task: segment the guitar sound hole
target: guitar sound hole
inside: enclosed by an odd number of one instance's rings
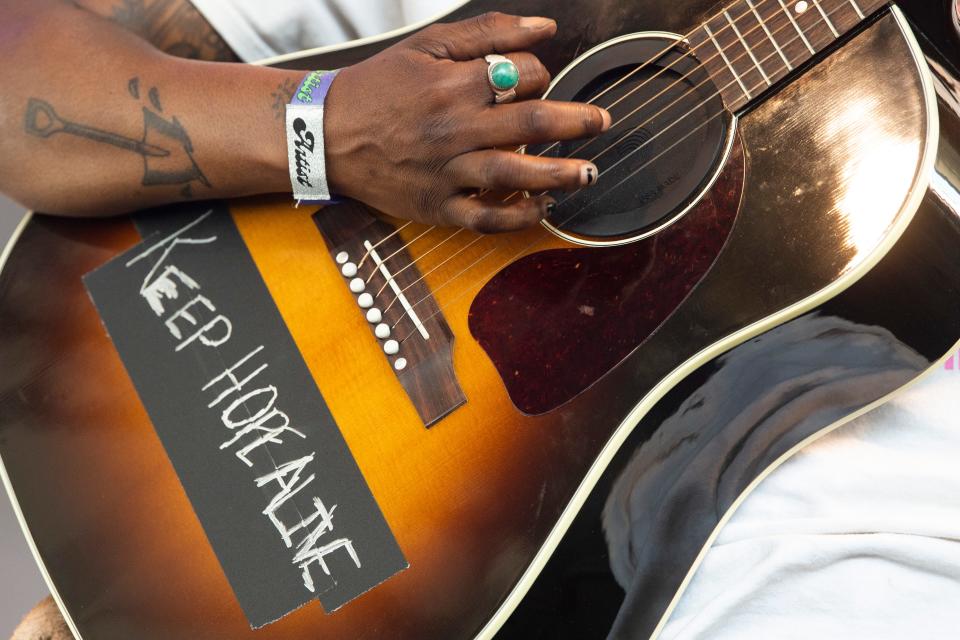
[[[555,213],[544,224],[563,237],[582,244],[620,244],[637,240],[659,230],[690,209],[713,183],[729,150],[734,119],[725,109],[717,88],[697,59],[673,39],[658,35],[639,34],[614,40],[591,51],[562,73],[546,96],[550,99],[592,102],[609,109],[614,123],[606,133],[591,141],[576,141],[529,147],[526,153],[557,157],[574,157],[592,160],[601,172],[597,184],[574,193],[552,192],[558,203]]]

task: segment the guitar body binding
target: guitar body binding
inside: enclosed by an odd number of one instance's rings
[[[259,198],[229,204],[235,224],[411,567],[328,616],[311,604],[254,633],[245,620],[164,451],[79,278],[141,240],[128,220],[67,220],[35,215],[22,226],[0,272],[0,361],[18,363],[0,375],[0,458],[4,479],[38,561],[75,636],[82,638],[282,638],[319,635],[374,640],[386,638],[595,637],[656,637],[718,529],[758,481],[805,443],[877,404],[939,361],[960,337],[960,181],[954,164],[960,155],[960,82],[948,64],[933,77],[901,11],[894,6],[735,118],[730,117],[684,197],[615,234],[638,241],[616,248],[591,248],[539,228],[503,239],[500,258],[529,246],[519,261],[458,287],[429,272],[440,260],[415,243],[408,248],[442,317],[429,327],[446,336],[441,348],[419,351],[424,362],[452,361],[435,396],[414,366],[406,383],[373,335],[334,257],[351,241],[279,198]],[[646,252],[648,266],[662,264],[661,248],[694,246],[657,240],[703,213],[708,202],[724,208],[718,232],[695,277],[675,285],[664,311],[610,352],[608,340],[590,340],[592,322],[575,327],[566,316],[588,317],[581,299],[601,269],[567,276],[567,286],[535,320],[562,329],[536,345],[494,335],[528,312],[532,274],[560,256],[582,251]],[[548,3],[541,0],[486,0],[464,4],[449,19],[495,10],[557,17],[561,32],[537,53],[555,75],[575,56],[629,32],[684,33],[723,6],[710,0]],[[512,362],[588,363],[605,362],[547,402],[510,381]],[[402,35],[396,35],[278,63],[314,68],[335,68],[369,55]],[[618,271],[620,292],[669,286],[634,264]],[[956,42],[940,36],[927,55],[959,51]],[[913,19],[929,15],[928,4],[904,2]],[[542,355],[555,348],[567,348],[561,361]],[[800,401],[818,411],[789,412]],[[419,232],[409,228],[398,235],[408,242]],[[335,217],[336,206],[316,213]]]

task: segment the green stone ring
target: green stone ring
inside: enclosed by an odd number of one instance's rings
[[[485,56],[485,60],[488,64],[487,74],[489,83],[495,95],[495,102],[499,104],[513,101],[517,96],[516,88],[519,83],[519,71],[516,65],[509,59],[501,55],[492,54]]]

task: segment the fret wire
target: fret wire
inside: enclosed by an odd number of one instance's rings
[[[764,79],[768,86],[772,85],[772,82],[760,64],[746,41],[727,11],[726,10],[722,13],[742,44],[748,55]]]
[[[835,38],[839,38],[840,35],[833,23],[820,5],[819,0],[812,0],[813,4],[817,9],[825,22],[833,34]]]
[[[824,9],[839,32],[841,37],[850,31],[856,25],[863,21],[857,14],[855,6],[851,4],[851,0],[819,0]],[[831,5],[835,7],[831,10]]]
[[[781,9],[777,9],[775,4],[770,3],[774,10],[774,14],[768,18],[764,18],[761,12],[760,8],[766,0],[761,0],[755,4],[750,0],[746,0],[746,3],[753,12],[757,20],[758,24],[747,31],[744,35],[749,35],[760,27],[767,33],[773,48],[782,59],[787,70],[785,74],[794,70],[794,66],[790,62],[788,49],[795,43],[803,49],[803,45],[796,41],[799,39],[795,37],[781,47],[774,35],[786,28],[786,25],[776,28],[772,33],[768,27],[768,22],[771,26],[774,18],[781,13],[787,16],[788,12],[781,4]],[[713,74],[713,70],[709,70],[707,63],[715,59],[731,47],[723,48],[718,45],[718,38],[714,37],[713,42],[716,49],[724,49],[704,60],[704,66],[708,69],[708,73]],[[719,14],[688,34],[685,39],[690,41],[697,31],[701,29],[706,29],[710,21],[719,18]],[[737,58],[730,60],[723,56],[726,61],[727,69],[731,71],[731,75],[737,76],[732,71],[733,63],[743,57],[741,53]],[[606,107],[609,108],[616,105],[636,91],[636,89],[635,88]],[[555,142],[536,155],[543,156],[552,149],[557,147],[560,143]],[[621,82],[627,77],[629,77],[635,72],[630,72],[629,74],[603,91],[598,95],[602,95]],[[572,152],[570,157],[590,144],[589,140],[579,146]],[[505,202],[509,200],[513,197],[521,193],[518,191],[513,191],[502,201]],[[692,51],[694,51],[706,45],[706,39],[701,44],[693,45]],[[729,30],[729,25],[725,25],[716,31],[716,37],[724,30]],[[734,20],[735,23],[740,21],[745,17],[746,11]],[[737,78],[742,88],[744,88],[743,78]],[[625,118],[620,118],[613,123],[615,126]],[[736,103],[740,99],[733,97],[731,103]],[[746,92],[745,97],[751,99],[754,97]],[[763,81],[767,81],[768,74],[764,73],[765,77]],[[750,49],[745,47],[745,52],[750,53]],[[770,56],[766,56],[761,62],[766,61]],[[759,68],[763,71],[763,64],[759,64]],[[655,77],[664,71],[662,70],[653,76]],[[596,96],[588,102],[589,103],[593,102]],[[635,113],[638,109],[634,109],[631,113]],[[803,33],[799,31],[799,35],[802,37]],[[771,83],[776,81],[776,79],[771,79]],[[674,86],[679,80],[670,85]],[[688,52],[684,57],[688,56],[691,52]],[[662,95],[662,90],[657,96]],[[733,85],[726,85],[729,88]],[[654,99],[650,99],[646,104]],[[665,68],[669,69],[671,65]]]
[[[746,0],[746,4],[747,4],[770,41],[778,54],[784,62],[788,70],[792,71],[793,67],[784,54],[780,46],[774,38],[766,23],[757,11],[756,8],[751,0]]]
[[[663,133],[688,117],[704,104],[702,101],[698,106],[688,111],[683,115],[676,119],[668,126],[620,159],[610,167],[606,167],[605,171],[610,171],[613,167],[621,163],[629,157],[636,153]],[[599,201],[651,163],[675,147],[683,140],[693,134],[692,131],[656,156],[633,171],[622,180],[592,201],[594,203]],[[589,205],[586,205],[557,226],[561,227],[569,222]],[[582,189],[578,189],[566,197],[558,206],[563,204],[573,198],[577,192],[582,191]],[[722,111],[700,124],[697,128],[702,128],[707,122],[725,113]],[[721,87],[715,95],[718,95],[725,89]],[[758,84],[754,89],[761,88]],[[824,48],[830,43],[824,43]]]
[[[811,45],[808,39],[791,13],[790,9],[784,4],[783,0],[778,0],[778,2],[782,8],[784,13],[796,30],[805,45],[812,55],[816,54],[815,50]]]
[[[750,74],[750,69],[741,69],[739,74],[734,64],[738,60],[744,57],[742,53],[732,60],[724,53],[733,48],[733,45],[726,47],[721,46],[719,42],[719,33],[737,25],[731,24],[725,25],[714,33],[709,28],[709,22],[699,25],[710,38],[718,53],[707,59],[706,63],[721,55],[727,69],[735,79],[740,86],[742,95],[752,101],[753,96],[746,87],[744,81]],[[796,37],[791,40],[785,45],[781,47],[774,36],[775,33],[779,33],[786,25],[777,28],[774,32],[770,32],[767,24],[769,21],[772,26],[772,16],[770,19],[764,18],[759,8],[762,4],[762,0],[755,5],[751,0],[746,0],[746,4],[753,13],[759,24],[752,28],[745,34],[748,35],[760,27],[768,34],[769,40],[773,48],[776,52],[783,60],[786,71],[783,75],[795,69],[787,57],[789,45],[797,44],[802,48]],[[804,33],[801,29],[797,29],[798,25],[794,20],[790,19],[789,10],[780,2],[780,10],[775,11],[775,15],[779,13],[783,13],[797,31],[798,36],[805,41]],[[734,30],[741,35],[740,39],[745,53],[755,60],[752,49],[749,45],[744,44],[746,38],[739,32],[739,28]],[[765,71],[762,64],[755,65],[762,77],[764,82],[768,82],[768,86],[772,86],[772,82],[769,75]],[[734,19],[727,13],[726,19],[735,23],[741,21],[747,11]],[[741,99],[734,96],[730,98],[732,104],[738,103]],[[519,192],[513,192],[503,201],[506,202],[514,196],[519,194]],[[588,145],[589,142],[580,146],[573,152],[574,154]],[[614,102],[615,105],[633,92],[631,92]],[[559,144],[554,142],[546,151],[557,146]],[[693,32],[687,36],[688,39],[693,36]],[[829,12],[832,16],[835,10],[832,10]],[[700,45],[696,45],[692,48],[697,49]],[[715,19],[721,18],[718,13]],[[770,56],[766,56],[763,60],[767,60]],[[733,84],[729,84],[725,86],[728,88]],[[537,155],[544,155],[544,151]],[[841,2],[846,2],[846,0],[838,0]],[[631,114],[637,110],[635,109]]]
[[[728,70],[730,70],[732,75],[738,83],[740,79],[737,74],[733,72],[734,68],[732,63],[742,58],[743,58],[744,54],[742,53],[732,60],[728,59],[724,54],[723,59],[726,61]],[[598,154],[594,156],[591,160],[592,161],[596,160],[597,158],[605,153],[615,146],[618,143],[624,139],[624,137],[619,138],[614,144],[607,147],[602,151]],[[734,82],[730,82],[723,86],[716,95],[720,95],[734,84]],[[701,25],[709,36],[713,35],[710,30],[708,24],[709,26],[709,21],[705,24]],[[663,109],[662,109],[655,115],[661,115],[667,107],[671,106],[676,103],[679,99],[672,102]],[[723,49],[722,51],[717,43],[717,39],[713,38],[714,45],[719,49],[718,53],[723,56]],[[576,150],[568,156],[565,156],[568,158],[573,157],[573,154],[587,146],[589,143],[583,145]],[[787,27],[785,25],[776,29],[773,33],[776,33]],[[796,37],[787,42],[787,46],[793,43],[798,39]],[[773,54],[773,52],[763,58],[762,61],[768,60]],[[613,124],[616,126],[619,122],[623,122],[626,118],[625,116]],[[515,192],[505,200],[503,201],[505,202],[510,199],[510,197],[517,194],[520,192]],[[726,29],[728,27],[724,27],[716,32],[718,35],[721,31]],[[839,10],[839,6],[838,8],[830,11],[831,16],[834,12]],[[749,91],[744,92],[747,97],[751,97]],[[642,107],[639,107],[630,113],[628,116],[640,109]],[[549,191],[545,191],[538,195],[546,195]],[[711,57],[708,61],[716,58],[717,56],[716,54]],[[737,22],[743,17],[742,15],[737,18]],[[645,122],[650,122],[654,118],[650,118]],[[739,101],[741,98],[734,98],[735,101]],[[749,53],[749,50],[745,48],[745,53]],[[755,26],[748,34],[756,29]],[[732,45],[726,49],[730,49],[734,46]],[[619,164],[622,160],[616,162],[615,164]],[[578,192],[582,189],[577,189],[576,192]],[[803,35],[801,31],[799,35]],[[568,197],[564,202],[570,198]],[[660,95],[664,92],[660,92],[662,93],[657,95]],[[644,125],[638,125],[639,127]],[[633,130],[636,130],[636,126]],[[753,88],[755,91],[756,87]],[[702,46],[701,44],[697,46]],[[694,34],[690,34],[691,36]],[[630,95],[629,93],[626,95]]]
[[[529,245],[525,247],[519,252],[510,257],[506,262],[500,265],[495,269],[488,274],[479,279],[482,280],[489,276],[491,276],[495,274],[511,263],[511,262],[519,257],[526,251],[537,246],[542,243],[533,242]],[[495,247],[483,255],[480,259],[476,260],[469,265],[459,273],[452,277],[446,280],[439,288],[445,287],[455,280],[459,278],[461,274],[472,268],[487,257],[496,251],[496,247]],[[441,306],[440,309],[426,319],[427,320],[435,316],[442,311],[443,308],[450,305],[454,300],[458,299],[467,293],[470,289],[466,289],[455,296],[454,296],[453,300],[448,301],[446,304]],[[401,341],[402,344],[405,341],[411,336],[415,334],[415,332],[409,332]],[[579,214],[579,210],[575,215],[567,219],[560,224],[562,225],[567,223]],[[658,158],[659,156],[657,156],[640,167],[641,170],[643,168]],[[487,236],[477,236],[479,237],[467,245],[469,246],[481,239]],[[462,249],[449,257],[446,259],[448,260],[452,258],[459,254],[462,250]],[[392,326],[396,327],[403,320],[403,316]],[[414,303],[413,307],[417,306],[424,300],[422,299],[416,303]],[[798,33],[801,38],[804,37],[802,32],[798,28]],[[680,120],[684,119],[689,113],[689,111],[687,115],[686,113]],[[716,118],[716,117],[722,114],[717,114],[710,119]],[[660,155],[669,151],[671,147],[666,150],[666,151],[661,153]],[[795,38],[786,44],[788,44],[797,39]],[[731,86],[732,83],[729,83],[725,88]],[[770,57],[768,56],[762,59],[766,60]],[[719,91],[714,95],[719,95]],[[782,0],[781,0],[780,4],[783,5]],[[795,29],[796,28],[797,24],[794,24]],[[636,152],[635,149],[631,154]],[[677,124],[676,120],[673,124]],[[690,133],[688,135],[684,137],[689,137]],[[719,90],[721,91],[724,89],[723,88]],[[676,146],[676,142],[675,144],[672,146]],[[601,198],[604,197],[602,194]],[[619,185],[615,185],[614,189],[615,187]],[[567,200],[570,198],[568,196]],[[815,54],[815,50],[813,53]]]
[[[642,149],[655,139],[684,120],[702,106],[706,102],[701,102],[695,107],[676,119],[668,126],[636,148],[631,151],[605,170],[608,171]],[[625,178],[609,189],[592,202],[596,202],[603,198],[645,167],[672,149],[681,141],[694,132],[690,132],[665,150],[632,172]],[[587,207],[585,205],[558,226],[561,227],[569,222]],[[566,202],[572,199],[581,189],[577,189],[561,201],[557,206],[561,206]],[[697,127],[698,129],[702,127],[711,120],[723,114],[725,111],[721,111]],[[732,82],[723,87],[719,88],[715,96],[720,94],[725,88],[733,84]],[[759,84],[753,88],[756,89],[761,88]]]
[[[767,22],[759,13],[755,4],[750,0],[746,0],[746,4],[758,20],[758,26],[762,27],[767,35],[777,54],[781,56],[787,69],[792,70],[793,66],[785,56],[784,52],[777,41],[767,27]],[[736,73],[731,61],[725,54],[723,49],[719,44],[718,40],[710,30],[708,24],[704,24],[703,27],[727,65],[735,79],[740,84],[745,96],[752,99],[751,95],[744,85],[741,78]],[[790,22],[797,31],[798,35],[804,42],[808,49],[810,48],[809,42],[802,31],[798,28],[798,24],[792,17],[789,11],[784,4],[782,0],[779,1],[780,6]],[[485,236],[479,236],[471,242],[465,247],[459,250],[450,256],[439,265],[430,271],[435,270],[451,259],[462,253],[463,250],[474,244]],[[745,45],[743,37],[737,28],[737,34],[744,46],[746,53],[752,53],[749,47]],[[448,283],[459,278],[459,274],[448,280],[444,285]],[[849,0],[855,9],[859,9],[853,0]],[[492,253],[490,252],[481,256],[481,260]],[[732,18],[727,14],[726,18],[729,22]],[[394,326],[395,328],[402,319],[401,317]],[[388,310],[392,306],[396,299],[388,306]],[[744,16],[740,15],[737,19],[738,22]],[[757,65],[761,72],[763,72],[762,67]],[[731,86],[729,82],[724,88]],[[790,43],[795,42],[796,38],[790,41]],[[768,56],[763,59],[765,61],[770,57]],[[439,244],[445,243],[448,238]],[[766,82],[766,74],[763,73]],[[426,276],[421,276],[421,280],[425,277]],[[811,52],[815,54],[815,49]],[[755,58],[752,54],[750,58]],[[465,271],[471,267],[469,265]],[[780,31],[783,27],[776,30]],[[737,57],[742,58],[742,55]]]
[[[636,67],[634,70],[622,77],[611,85],[607,87],[602,91],[598,94],[592,97],[586,104],[591,104],[600,97],[604,95],[631,77],[649,64],[649,61]],[[684,42],[688,42],[690,38],[694,35],[699,28],[699,27],[693,30],[685,35],[682,39]],[[542,155],[554,148],[560,145],[557,141],[545,149],[540,155]],[[691,50],[686,53],[683,57],[687,57],[696,50],[699,46],[693,46]],[[652,59],[657,59],[661,56],[669,51],[669,48],[665,49]],[[653,76],[656,77],[666,70],[672,67],[673,62],[672,63]],[[762,27],[766,30],[766,26],[761,18],[760,23]],[[614,102],[612,106],[616,105],[624,97],[622,97]],[[481,190],[481,195],[487,191],[488,190]],[[784,59],[788,66],[790,66],[788,61]],[[719,31],[722,31],[728,27],[725,27]],[[515,193],[510,195],[515,194],[519,192],[513,192]],[[750,3],[750,0],[746,1]],[[760,0],[762,2],[766,0]],[[775,41],[774,43],[775,47],[776,45]],[[609,109],[610,107],[606,107]],[[739,20],[740,18],[736,19]]]
[[[732,72],[733,64],[744,57],[746,52],[741,53],[732,59],[724,58],[726,60],[727,64],[726,68],[731,71],[731,75],[734,77],[735,81],[732,81],[724,85],[719,91],[718,95],[722,94],[732,87],[736,82],[740,82],[736,74]],[[661,109],[653,116],[652,116],[642,124],[632,129],[631,132],[644,125],[652,121],[661,114],[665,112],[665,110],[677,103],[680,98],[677,98],[665,107]],[[607,146],[604,150],[591,158],[590,161],[595,161],[602,155],[613,148],[627,136],[630,132],[624,136],[622,136],[611,145]],[[628,114],[615,121],[612,126],[615,127],[626,120],[631,115],[635,113],[643,107],[650,103],[652,99],[644,103],[639,107],[636,108]],[[582,145],[566,156],[568,158],[573,157],[578,152],[591,144],[588,142]],[[764,62],[770,59],[775,54],[772,52],[763,58],[760,62]],[[708,26],[709,22],[700,26],[704,28],[708,35],[710,35],[709,27]],[[773,33],[777,33],[788,26],[784,25],[775,30]],[[707,62],[717,58],[719,54],[715,54],[707,59]],[[797,41],[798,37],[793,37],[787,44],[791,44]],[[734,97],[731,102],[739,102],[743,98],[738,97]],[[516,195],[520,192],[513,192],[504,202],[510,199],[514,195]],[[697,45],[698,48],[705,45],[707,41],[705,38],[701,45]],[[724,51],[732,49],[735,46],[731,44],[730,46],[725,48]],[[716,32],[718,34],[723,30],[728,28],[724,27]],[[545,191],[538,195],[544,195],[549,192]],[[657,94],[657,96],[662,95],[665,90]],[[676,85],[678,81],[673,83],[671,87]],[[750,94],[746,92],[746,96],[750,97]],[[757,28],[755,26],[751,31],[751,32]],[[710,71],[711,77],[714,71]],[[737,20],[743,17],[741,15]],[[721,71],[724,67],[720,67]],[[630,92],[626,95],[629,96]],[[701,84],[695,86],[701,86]],[[777,10],[778,14],[779,10]]]
[[[858,16],[861,20],[865,19],[865,16],[862,11],[854,0],[849,0],[850,3],[853,7]]]
[[[706,103],[706,101],[702,101],[697,106],[687,112],[679,118],[674,120],[671,124],[664,128],[658,133],[654,135],[642,144],[625,155],[604,170],[608,172],[615,167],[623,162],[629,157],[633,155],[671,128],[679,123]],[[621,137],[611,145],[608,146],[598,154],[594,155],[591,161],[594,161],[602,155],[611,149],[633,131],[635,131],[640,128],[643,124],[635,126],[630,132]],[[580,188],[572,192],[559,202],[557,206],[561,206],[584,189]],[[723,92],[735,83],[732,81],[721,87],[720,86],[714,96],[722,95]],[[765,61],[773,55],[772,53],[764,58]],[[754,91],[761,86],[759,84],[753,87]],[[545,191],[539,195],[545,195],[550,191]],[[709,29],[707,25],[703,26],[709,33]],[[649,118],[644,124],[653,120],[653,118]],[[676,100],[667,106],[671,106],[677,102]],[[657,114],[658,115],[664,111],[662,110]],[[736,74],[732,75],[736,78]],[[742,54],[737,58],[742,57]]]
[[[721,72],[725,67],[743,88],[743,84],[741,81],[750,71],[748,68],[743,77],[737,77],[735,71],[734,63],[743,58],[745,54],[750,52],[749,48],[744,47],[745,51],[730,60],[724,53],[734,48],[734,44],[727,47],[720,47],[718,44],[719,38],[713,37],[713,45],[718,49],[718,53],[714,54],[702,62],[706,65],[710,62],[721,56],[727,65],[719,67]],[[665,89],[652,98],[648,100],[625,116],[623,116],[614,121],[613,125],[614,127],[623,122],[631,115],[635,113],[643,107],[651,103],[655,98],[660,96],[667,90]],[[709,29],[709,22],[719,18],[719,14],[706,23],[700,25],[699,29],[703,29],[708,36],[714,35]],[[581,150],[589,146],[590,141],[587,141],[571,152],[567,157],[572,157]],[[771,34],[771,42],[776,46],[776,40],[773,35],[788,27],[784,25],[775,29]],[[614,106],[636,91],[636,89],[633,89],[613,103]],[[693,46],[694,51],[699,49],[707,44],[707,39],[703,39],[702,43]],[[772,23],[772,19],[765,19],[761,17],[758,26],[764,26],[768,22]],[[730,82],[723,86],[722,93],[733,87],[734,82]],[[537,155],[542,156],[552,148],[556,147],[560,143],[553,143],[550,147]],[[715,35],[718,36],[722,31],[730,29],[726,25],[716,30]],[[503,202],[510,200],[513,196],[518,195],[520,191],[513,191]],[[794,37],[784,46],[786,47],[797,42],[798,38]],[[731,104],[739,102],[742,98],[736,97],[731,98]],[[592,161],[613,147],[607,147],[604,151],[590,160]],[[771,54],[764,57],[760,62],[765,62],[773,55],[772,51]],[[738,22],[747,14],[745,13],[736,18],[733,22]],[[757,29],[756,25],[744,34],[748,35]],[[794,68],[785,59],[785,64],[790,71]],[[774,4],[775,14],[783,13],[780,9],[776,9]],[[753,98],[749,92],[745,92],[744,97]],[[675,86],[680,80],[673,82],[668,88]],[[709,75],[713,76],[714,72],[707,67]],[[692,38],[695,32],[691,32],[687,37],[688,39]],[[676,99],[670,106],[676,104]],[[657,114],[658,115],[664,111],[660,110]],[[548,192],[545,192],[539,195],[544,195]],[[798,54],[802,56],[806,54]],[[762,3],[758,3],[758,6]]]
[[[745,95],[748,99],[752,99],[752,97],[736,70],[731,63],[723,49],[719,44],[716,39],[708,24],[704,23],[703,27],[710,39],[711,40],[734,77]]]

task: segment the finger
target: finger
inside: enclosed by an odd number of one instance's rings
[[[482,57],[488,54],[525,50],[544,40],[551,38],[556,32],[556,22],[547,18],[515,16],[492,12],[454,23],[432,25],[409,39],[412,45],[436,57],[464,61]]]
[[[516,52],[505,55],[517,66],[519,74],[519,80],[516,90],[519,99],[538,98],[547,90],[551,79],[550,73],[534,54],[526,52]],[[488,78],[488,63],[482,58],[463,64],[466,68],[464,72],[470,74],[470,77],[475,79],[477,90],[483,94],[485,101],[493,102],[495,95]]]
[[[495,233],[513,231],[536,225],[545,217],[552,213],[556,204],[554,199],[548,196],[542,196],[534,198],[515,198],[508,202],[503,202],[499,199],[489,197],[485,198],[465,195],[455,195],[446,201],[444,212],[448,223],[481,233]]]
[[[500,147],[522,144],[534,144],[594,137],[607,130],[611,123],[611,116],[606,110],[596,106],[582,103],[535,100],[511,104],[497,105],[490,108],[470,125],[472,139],[477,140],[479,148]]]
[[[487,189],[493,191],[509,191],[520,190],[537,192],[557,189],[574,190],[595,184],[599,174],[597,167],[591,162],[573,159],[540,157],[499,150],[484,150],[458,156],[448,165],[453,174],[454,183],[463,188]]]

